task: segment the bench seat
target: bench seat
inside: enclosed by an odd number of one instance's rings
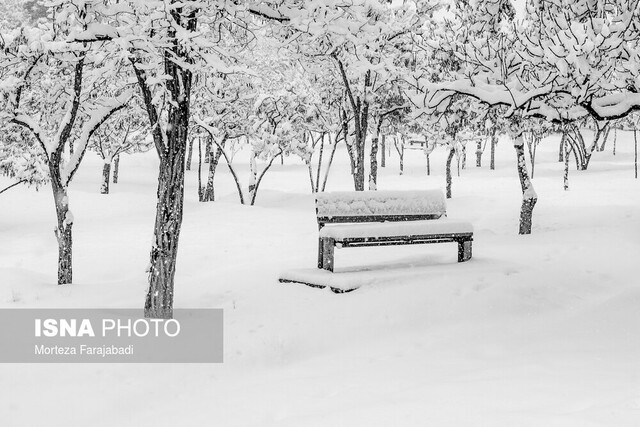
[[[337,242],[347,239],[358,238],[385,238],[397,236],[453,235],[462,234],[473,234],[473,226],[468,222],[445,219],[439,219],[437,220],[431,220],[396,222],[368,223],[350,224],[328,224],[319,231],[319,237],[324,238],[332,238]]]

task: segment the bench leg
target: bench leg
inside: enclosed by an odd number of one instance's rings
[[[464,262],[469,260],[472,256],[472,241],[468,240],[464,241],[458,241],[458,262]]]
[[[321,268],[328,271],[333,272],[334,268],[334,254],[335,240],[331,238],[321,238],[322,246],[322,264]]]
[[[317,267],[320,269],[324,268],[323,267],[323,256],[324,258],[323,251],[323,239],[321,238],[319,238],[318,243],[318,252]]]

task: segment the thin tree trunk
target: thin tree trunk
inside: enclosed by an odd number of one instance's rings
[[[199,202],[203,202],[204,192],[202,185],[202,144],[200,136],[198,139],[198,198]]]
[[[250,171],[248,189],[248,197],[250,201],[254,200],[254,195],[256,187],[257,177],[257,173],[256,154],[252,146],[250,156]]]
[[[336,137],[333,144],[333,145],[328,164],[327,163],[327,168],[325,169],[325,173],[321,190],[323,192],[325,191],[328,178],[330,169],[332,164],[335,153],[337,148],[338,140],[337,135]]]
[[[381,147],[380,145],[381,153],[381,158],[380,167],[382,168],[386,167],[386,135],[382,133],[381,140]]]
[[[186,164],[186,170],[191,170],[192,157],[193,153],[193,146],[195,137],[189,139],[188,154]]]
[[[462,148],[462,155],[461,153],[462,159],[462,163],[461,167],[463,170],[466,169],[466,145],[463,145]]]
[[[119,174],[119,168],[120,156],[118,153],[114,159],[114,165],[113,178],[112,182],[115,184],[119,183],[118,182]]]
[[[430,176],[430,154],[426,154],[426,164],[427,176]]]
[[[266,173],[271,167],[274,161],[278,156],[282,156],[283,154],[281,150],[276,156],[274,156],[262,171],[258,177],[254,187],[254,189],[251,195],[251,200],[250,204],[253,206],[255,203],[259,186],[263,178]]]
[[[452,197],[452,184],[451,163],[454,156],[454,149],[452,146],[449,150],[449,153],[446,162],[446,198],[448,199]]]
[[[569,143],[568,145],[565,139],[566,137],[566,131],[563,131],[563,135],[561,141],[561,147],[563,147],[564,153],[561,155],[564,159],[564,189],[565,191],[569,190]]]
[[[524,143],[522,135],[518,135],[514,141],[514,147],[516,151],[517,165],[517,169],[521,185],[522,195],[522,202],[520,214],[519,229],[519,234],[530,234],[532,227],[532,218],[533,210],[537,201],[537,195],[531,182],[527,170]]]
[[[211,156],[212,142],[213,136],[211,135],[210,134],[206,140],[205,149],[204,163],[209,163],[211,160]]]
[[[476,167],[481,167],[482,155],[483,152],[482,147],[482,140],[480,139],[477,140],[476,159]]]
[[[111,165],[110,161],[105,160],[105,162],[103,166],[103,178],[100,193],[103,194],[109,194],[109,190],[110,172]]]
[[[304,162],[306,163],[308,170],[310,183],[312,194],[317,192],[316,185],[314,182],[313,171],[311,160],[310,159]]]
[[[496,133],[495,126],[492,131],[491,139],[490,164],[490,170],[495,170],[495,155],[496,147],[498,140],[498,138]]]
[[[531,179],[534,179],[535,166],[536,154],[537,149],[538,141],[537,137],[534,137],[533,141],[532,139],[533,146],[530,154],[531,158],[531,170],[532,168],[531,175]]]
[[[564,144],[568,144],[567,143],[566,139],[563,133],[563,136],[560,141],[558,153],[558,162],[564,162],[564,156],[566,151],[564,145]]]
[[[613,154],[614,156],[616,155],[616,151],[617,133],[617,128],[614,128],[614,133],[613,150]]]
[[[215,173],[223,150],[228,136],[225,134],[221,142],[217,147],[216,152],[213,158],[209,164],[209,169],[207,182],[203,197],[201,201],[206,202],[211,202],[215,201],[214,182]]]
[[[375,135],[373,136],[371,144],[370,159],[369,185],[369,190],[373,191],[377,190],[377,178],[378,166],[377,162],[378,146],[380,131],[381,131],[382,119],[380,119],[377,126]]]
[[[403,175],[404,167],[403,156],[404,158],[404,141],[400,137],[399,139],[396,135],[394,142],[394,144],[399,156],[399,169],[400,167],[399,175]],[[400,138],[400,145],[398,145],[398,141]]]
[[[324,148],[325,140],[325,135],[326,134],[322,133],[320,142],[321,144],[319,152],[318,166],[317,169],[316,178],[315,182],[314,193],[317,193],[319,188],[319,184],[321,172],[323,157]],[[282,159],[285,156],[281,156]]]

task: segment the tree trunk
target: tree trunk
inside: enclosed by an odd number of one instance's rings
[[[490,170],[495,170],[495,152],[498,139],[495,128],[492,131],[491,139],[490,164]]]
[[[53,168],[59,170],[59,163],[55,162],[55,167],[50,167],[50,173],[52,173],[52,186],[57,218],[57,226],[54,231],[58,244],[58,285],[68,284],[72,284],[72,236],[73,216],[69,210],[67,190],[59,181],[59,172],[54,171]]]
[[[325,170],[325,171],[323,182],[320,191],[324,192],[325,191],[329,173],[337,147],[338,142],[337,135],[334,141],[329,159],[329,161]],[[331,140],[330,134],[328,137],[330,142]]]
[[[559,149],[558,154],[558,162],[564,162],[565,149],[564,144],[568,144],[567,143],[566,139],[563,133],[563,136],[560,141]]]
[[[250,156],[250,171],[248,189],[248,201],[254,200],[254,194],[256,187],[257,177],[257,173],[256,155],[252,146]]]
[[[616,155],[616,151],[617,133],[617,128],[614,128],[614,133],[613,150],[613,154],[614,156]]]
[[[476,167],[481,167],[482,155],[483,152],[482,147],[482,140],[480,139],[477,140],[476,159]]]
[[[446,198],[448,199],[452,197],[452,184],[451,163],[454,156],[454,149],[452,146],[449,151],[449,152],[446,163]]]
[[[565,141],[564,146],[564,151],[565,151],[563,155],[564,157],[564,189],[565,191],[569,190],[569,176],[568,178],[569,172],[569,146]]]
[[[145,301],[144,312],[145,317],[158,318],[173,318],[174,283],[179,239],[183,216],[185,166],[190,110],[191,89],[193,76],[189,68],[181,65],[182,61],[192,62],[188,52],[179,45],[175,29],[168,29],[171,45],[164,55],[164,73],[167,78],[166,86],[172,101],[167,108],[167,125],[164,131],[158,128],[154,131],[154,141],[160,160],[157,196],[157,204],[153,243],[150,254],[149,285]],[[152,125],[157,127],[159,115],[152,102],[151,91],[138,70],[137,75]],[[186,18],[176,9],[171,10],[171,18],[186,31],[195,33],[197,9],[193,9]],[[174,61],[176,56],[180,61]]]
[[[536,154],[538,142],[538,140],[534,138],[533,143],[534,144],[530,155],[531,157],[531,170],[532,168],[531,175],[531,179],[534,179],[535,165]]]
[[[227,139],[227,135],[224,135],[219,147],[217,147],[216,152],[213,158],[209,164],[209,169],[207,183],[205,191],[201,201],[206,202],[211,202],[215,201],[214,184],[214,180],[216,169]]]
[[[463,170],[466,169],[466,145],[463,145],[462,148],[462,154],[461,152],[462,159],[462,163],[461,167]]]
[[[427,154],[426,157],[426,164],[427,176],[430,176],[430,154]]]
[[[206,138],[205,150],[204,163],[210,163],[211,159],[212,140],[213,136],[209,135],[207,139]]]
[[[202,145],[201,138],[198,138],[198,173],[197,171],[198,179],[198,198],[199,202],[203,202],[204,200],[204,191],[202,185]]]
[[[316,173],[315,186],[313,192],[316,193],[319,191],[319,187],[323,158],[324,149],[325,141],[325,135],[323,132],[321,135],[319,155],[318,161],[318,165]],[[281,156],[282,159],[285,156]]]
[[[188,152],[186,164],[186,170],[191,170],[191,166],[193,153],[193,149],[194,139],[196,138],[190,138],[189,141]]]
[[[103,178],[100,193],[103,194],[109,194],[109,189],[110,173],[111,165],[110,161],[105,161],[104,165],[103,166]]]
[[[171,131],[169,144],[174,148],[173,155],[162,159],[160,165],[160,173],[157,193],[158,197],[154,235],[154,242],[150,256],[149,285],[145,305],[145,317],[160,318],[173,318],[174,280],[179,238],[183,214],[184,191],[184,168],[186,145],[186,122],[180,127],[184,127],[176,134]]]
[[[537,201],[537,195],[529,178],[527,170],[524,143],[522,135],[518,135],[514,141],[514,147],[516,151],[517,165],[517,169],[521,185],[522,195],[522,202],[520,214],[519,229],[519,234],[530,234],[532,227],[532,218],[533,210]]]
[[[118,154],[114,159],[114,165],[113,178],[112,182],[115,184],[119,183],[118,182],[119,166],[120,159],[120,155]]]
[[[377,126],[375,134],[372,139],[370,155],[370,162],[369,185],[369,190],[373,191],[377,190],[377,178],[378,166],[377,162],[378,146],[380,132],[382,123],[382,119],[380,119]]]
[[[381,153],[381,158],[380,167],[382,168],[386,167],[386,150],[385,152],[386,144],[386,135],[382,133],[381,140],[381,147],[380,145]]]
[[[404,167],[403,156],[404,158],[404,141],[400,137],[399,139],[396,135],[394,142],[394,144],[399,156],[399,169],[400,167],[399,175],[403,175]],[[398,141],[400,138],[400,145],[398,145]]]

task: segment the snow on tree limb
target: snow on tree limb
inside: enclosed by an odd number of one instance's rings
[[[30,116],[25,114],[20,114],[13,117],[11,121],[16,124],[23,126],[31,131],[34,136],[45,152],[47,156],[50,154],[53,148],[45,133],[42,129],[37,121]]]
[[[83,126],[74,153],[66,164],[61,172],[61,179],[63,184],[67,186],[75,174],[84,155],[90,139],[93,134],[103,122],[107,120],[112,114],[121,109],[124,108],[133,95],[133,91],[130,90],[122,93],[120,96],[105,102],[98,108],[91,112],[91,116]]]

